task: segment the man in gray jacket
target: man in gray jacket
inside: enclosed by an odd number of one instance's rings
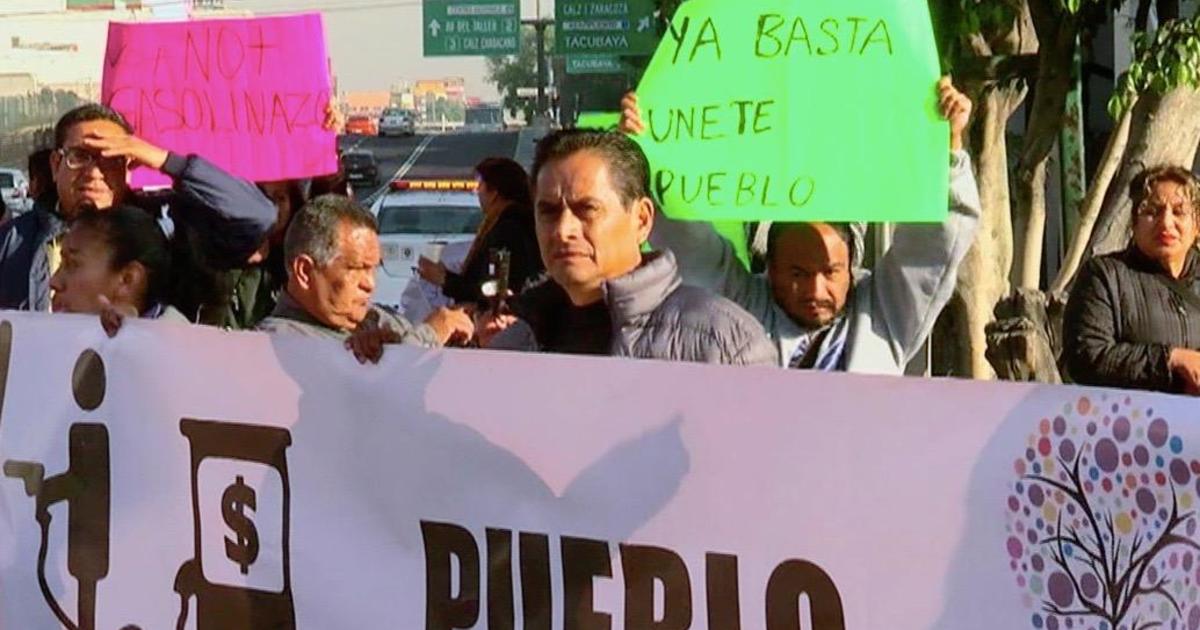
[[[774,341],[777,363],[782,367],[899,375],[927,340],[938,317],[954,292],[958,267],[972,245],[978,226],[981,204],[969,157],[963,149],[963,133],[971,112],[970,100],[945,79],[938,83],[940,111],[950,123],[950,215],[943,224],[900,225],[896,229],[891,247],[872,270],[861,269],[865,229],[862,224],[776,223],[769,229],[767,274],[753,275],[738,259],[731,244],[719,235],[710,223],[660,220],[650,238],[653,245],[677,251],[684,281],[711,288],[742,306],[760,321]],[[628,133],[640,133],[643,129],[635,94],[624,99],[622,129]]]
[[[535,220],[538,245],[550,279],[525,291],[512,302],[512,314],[488,318],[478,326],[481,346],[496,348],[729,364],[773,364],[776,354],[759,323],[737,305],[704,289],[683,284],[671,251],[642,252],[654,223],[655,207],[648,194],[649,166],[639,146],[623,134],[591,131],[559,131],[540,141],[532,170],[535,186]]]
[[[293,219],[285,237],[284,249],[288,280],[273,312],[258,325],[259,330],[345,340],[366,321],[365,329],[386,331],[388,340],[430,347],[440,346],[456,336],[470,338],[473,324],[463,312],[446,309],[435,311],[423,324],[415,326],[396,313],[372,304],[371,300],[375,285],[374,274],[381,261],[377,225],[373,216],[351,199],[336,195],[323,195],[309,202]]]

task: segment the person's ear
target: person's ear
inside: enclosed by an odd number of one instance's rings
[[[650,236],[654,222],[656,209],[653,200],[649,197],[643,197],[635,202],[633,210],[640,244],[646,243]]]
[[[312,288],[317,268],[315,261],[312,257],[306,254],[302,254],[294,258],[289,264],[289,271],[301,289],[308,290]]]
[[[57,182],[59,177],[59,170],[62,163],[63,157],[60,151],[55,150],[50,153],[51,178],[53,182]]]
[[[148,288],[149,276],[148,271],[142,263],[135,261],[124,266],[117,276],[117,285],[114,289],[113,301],[148,308],[150,304],[141,304]]]

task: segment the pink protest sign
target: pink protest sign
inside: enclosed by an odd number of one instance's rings
[[[331,174],[337,170],[336,135],[323,127],[332,92],[321,15],[311,13],[282,17],[200,20],[183,22],[110,24],[103,72],[102,101],[124,115],[140,137],[176,153],[200,155],[235,174],[257,182]],[[169,182],[167,177],[141,168],[132,174],[135,187]]]

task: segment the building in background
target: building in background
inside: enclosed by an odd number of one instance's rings
[[[384,109],[392,105],[392,93],[388,91],[348,91],[340,94],[339,99],[345,116],[356,115],[364,115],[373,118],[378,118]]]
[[[416,81],[412,89],[413,99],[413,108],[422,120],[429,123],[460,123],[464,121],[466,106],[465,79],[458,77]]]

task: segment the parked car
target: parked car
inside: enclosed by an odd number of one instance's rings
[[[367,116],[363,115],[351,115],[346,122],[345,131],[348,134],[374,136],[378,135],[378,128],[374,120]]]
[[[342,165],[348,181],[352,186],[361,184],[372,185],[379,185],[379,175],[378,164],[373,152],[360,149],[344,153],[341,158]]]
[[[392,108],[384,110],[381,116],[378,125],[378,135],[382,137],[390,135],[411,136],[415,135],[415,121],[413,115],[409,112],[401,109]]]
[[[449,244],[471,242],[483,216],[475,190],[476,182],[472,180],[400,180],[391,182],[388,193],[379,196],[370,209],[379,223],[382,263],[376,272],[376,288],[374,300],[380,304],[400,307],[405,289],[414,277],[414,269],[420,256],[439,258],[441,250]]]
[[[0,199],[5,207],[14,215],[20,214],[32,208],[33,204],[33,199],[29,197],[28,188],[28,180],[24,172],[18,169],[8,168],[0,168]]]

